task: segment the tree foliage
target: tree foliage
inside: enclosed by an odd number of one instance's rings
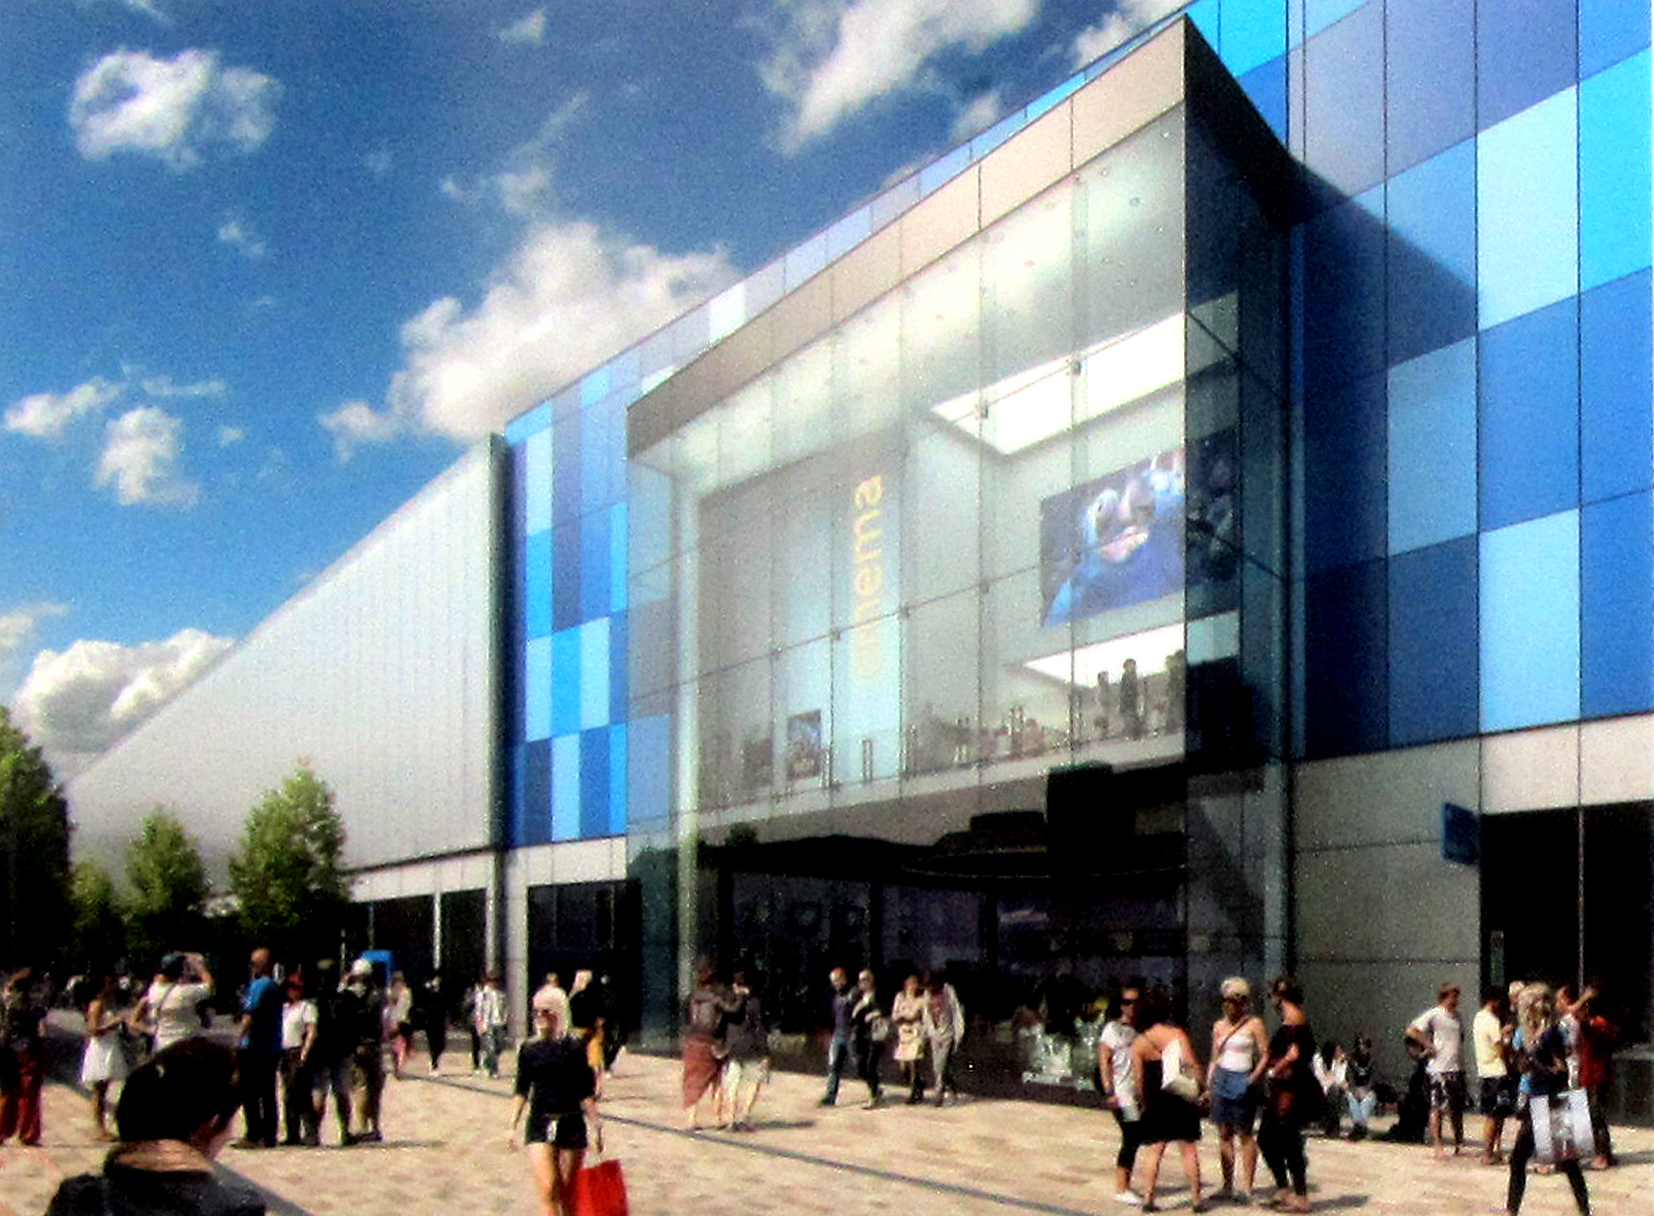
[[[72,968],[95,977],[113,970],[116,963],[126,956],[127,942],[126,918],[112,877],[104,867],[93,861],[83,860],[73,864],[70,879],[71,914],[67,964]]]
[[[337,944],[350,893],[350,881],[341,867],[346,833],[335,808],[333,790],[303,763],[278,789],[268,791],[248,815],[241,844],[229,864],[231,890],[238,901],[245,930],[255,942],[270,946],[281,957],[301,960],[331,953]]]
[[[176,814],[157,805],[144,821],[127,854],[126,872],[130,891],[128,911],[133,963],[140,973],[156,965],[161,955],[170,951],[197,948],[204,930],[204,907],[211,893],[200,851]]]
[[[59,961],[69,925],[69,827],[66,803],[41,752],[11,720],[8,709],[0,705],[0,968],[29,964],[49,966]]]

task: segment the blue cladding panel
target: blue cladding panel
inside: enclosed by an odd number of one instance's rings
[[[1390,370],[1388,411],[1389,551],[1396,554],[1476,532],[1478,487],[1471,473],[1477,458],[1476,360],[1474,339],[1469,339],[1396,367]]]
[[[1388,690],[1386,632],[1388,623],[1386,562],[1378,561],[1309,579],[1306,596],[1305,653],[1306,744],[1311,757],[1381,749],[1387,745]]]
[[[1221,59],[1232,75],[1239,76],[1284,53],[1287,49],[1286,0],[1222,0],[1219,9],[1219,38],[1217,46]]]
[[[1580,77],[1584,78],[1650,45],[1650,7],[1632,0],[1579,0]]]
[[[1580,232],[1580,286],[1585,290],[1651,265],[1651,221],[1654,217],[1654,198],[1651,194],[1650,115],[1651,111],[1650,54],[1646,51],[1581,83],[1579,88]]]
[[[856,246],[871,234],[871,207],[863,206],[837,222],[826,231],[826,252],[829,260],[835,259]]]
[[[623,722],[627,717],[629,647],[628,642],[628,618],[626,613],[619,613],[608,619],[609,635],[608,651],[609,657],[609,675],[608,679],[609,699],[608,721]]]
[[[525,645],[523,657],[523,738],[531,741],[549,738],[551,731],[552,707],[552,643],[549,637],[531,639]]]
[[[580,415],[581,431],[581,513],[589,513],[607,505],[612,500],[608,483],[610,430],[608,420],[613,411],[602,406],[584,409]]]
[[[610,622],[605,618],[582,625],[578,630],[580,659],[579,728],[585,731],[610,722],[610,661],[609,644]]]
[[[574,521],[580,513],[581,495],[581,415],[577,411],[559,419],[553,426],[553,525],[562,525]]]
[[[1389,562],[1390,744],[1405,745],[1476,734],[1479,704],[1477,622],[1477,539],[1470,536],[1403,555]]]
[[[1482,686],[1481,726],[1484,731],[1500,731],[1577,719],[1580,702],[1579,608],[1579,513],[1570,511],[1480,535],[1480,659]]]
[[[525,744],[521,750],[521,772],[516,841],[518,846],[546,843],[550,838],[551,781],[551,745],[548,739]]]
[[[560,524],[552,531],[552,631],[563,631],[581,622],[581,530],[578,518]]]
[[[669,815],[672,772],[671,726],[668,717],[656,716],[633,720],[628,726],[627,769],[627,819],[631,824],[665,820]]]
[[[607,397],[611,391],[611,377],[609,368],[605,365],[587,374],[580,382],[580,400],[583,408],[589,407]]]
[[[529,638],[546,636],[552,632],[552,537],[550,533],[542,532],[525,538],[523,551],[522,622],[524,635]]]
[[[1582,711],[1587,717],[1644,712],[1654,707],[1654,501],[1646,491],[1586,507],[1581,512],[1582,621]]]
[[[607,835],[623,835],[627,827],[627,765],[627,727],[619,724],[609,727],[609,774]]]
[[[1388,172],[1396,173],[1470,137],[1476,131],[1475,94],[1474,0],[1388,0],[1387,35],[1387,112]]]
[[[579,523],[581,560],[580,583],[580,621],[584,622],[609,615],[611,598],[610,586],[612,539],[609,532],[610,518],[608,511],[600,510],[583,517]]]
[[[582,679],[580,629],[569,629],[552,636],[552,731],[554,735],[572,734],[580,729],[581,691]]]
[[[522,518],[525,531],[529,536],[551,528],[552,492],[552,435],[549,429],[533,435],[522,446],[523,473],[520,485]]]
[[[627,554],[628,532],[628,505],[623,501],[615,504],[609,509],[609,527],[610,549],[608,564],[609,571],[610,613],[624,612],[628,604],[628,571]]]
[[[1646,270],[1592,290],[1581,297],[1581,363],[1582,501],[1590,502],[1654,485],[1654,342],[1651,338],[1651,273]]]
[[[1364,3],[1371,3],[1373,7],[1382,9],[1384,5],[1376,0],[1304,0],[1304,32],[1306,36],[1312,36],[1360,7]]]
[[[1374,3],[1310,39],[1304,46],[1305,113],[1302,137],[1305,162],[1312,173],[1345,195],[1357,195],[1383,179],[1385,159],[1384,54],[1384,5]]]
[[[1276,136],[1284,145],[1288,137],[1287,122],[1287,80],[1286,57],[1282,56],[1248,72],[1238,82],[1253,104],[1268,123]]]
[[[798,286],[825,268],[827,253],[826,235],[822,234],[789,251],[784,258],[784,271],[786,287],[790,290]]]
[[[1570,89],[1483,133],[1478,140],[1479,325],[1487,328],[1575,293],[1577,288],[1578,220],[1576,96]]]
[[[1394,365],[1473,334],[1477,327],[1476,268],[1476,147],[1469,139],[1388,181],[1388,215],[1390,226],[1388,276],[1389,360]]]
[[[1572,0],[1477,0],[1476,24],[1478,125],[1484,129],[1575,83],[1577,75],[1576,7]]]
[[[1386,381],[1382,374],[1325,394],[1307,408],[1304,432],[1305,546],[1307,569],[1314,572],[1386,555],[1388,524],[1385,490],[1387,463]]]
[[[1479,430],[1480,526],[1491,530],[1574,507],[1579,501],[1579,417],[1577,299],[1570,299],[1482,333],[1479,345]]]
[[[582,786],[580,777],[581,735],[571,734],[558,737],[552,741],[551,785],[552,789],[551,818],[551,836],[554,841],[576,840],[580,835]]]
[[[1384,253],[1386,238],[1382,221],[1370,210],[1370,200],[1362,198],[1326,211],[1304,226],[1303,388],[1311,396],[1380,370],[1385,366],[1384,333],[1386,272]]]
[[[958,148],[922,169],[918,176],[920,194],[928,195],[967,168],[971,164],[969,144]]]
[[[598,838],[609,834],[611,781],[610,730],[606,727],[584,731],[580,736],[580,837],[586,839]]]

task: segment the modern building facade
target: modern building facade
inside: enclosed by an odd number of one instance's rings
[[[418,962],[502,959],[520,1006],[540,972],[584,964],[611,970],[647,1043],[667,1043],[696,957],[755,965],[790,1032],[813,1027],[829,965],[949,971],[978,1019],[981,1055],[1051,1082],[1071,1079],[1073,1017],[1127,974],[1167,982],[1202,1016],[1222,975],[1298,970],[1323,1033],[1389,1035],[1452,982],[1601,975],[1638,1043],[1654,1021],[1654,390],[1650,384],[1650,41],[1647,9],[1601,0],[1200,0],[531,410],[402,510],[207,677],[69,788],[81,840],[112,839],[152,786],[174,796],[202,724],[262,707],[282,720],[215,764],[238,791],[270,786],[304,754],[339,788],[374,940]],[[301,704],[292,684],[313,663],[334,673]],[[189,810],[212,838],[215,806],[245,807],[226,793]]]

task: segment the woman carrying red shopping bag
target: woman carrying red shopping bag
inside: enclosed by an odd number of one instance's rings
[[[508,1143],[514,1147],[516,1130],[528,1110],[525,1141],[541,1216],[576,1216],[575,1185],[587,1149],[588,1120],[594,1147],[602,1152],[602,1132],[595,1095],[595,1078],[581,1041],[567,1037],[559,1006],[551,1005],[535,1008],[536,1037],[519,1050],[514,1106]]]
[[[619,1160],[610,1159],[580,1170],[575,1177],[573,1188],[573,1216],[628,1216],[628,1204],[624,1180]]]

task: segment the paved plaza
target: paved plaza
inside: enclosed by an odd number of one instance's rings
[[[861,1109],[862,1086],[847,1081],[838,1107],[819,1108],[819,1077],[777,1073],[755,1114],[756,1133],[685,1132],[678,1104],[679,1069],[673,1060],[623,1055],[603,1102],[609,1151],[623,1162],[634,1216],[708,1216],[712,1213],[949,1216],[1073,1216],[1133,1210],[1113,1202],[1111,1180],[1117,1137],[1112,1119],[1094,1107],[968,1098],[942,1109],[893,1103],[872,1111]],[[384,1144],[338,1148],[336,1125],[326,1126],[322,1149],[225,1150],[220,1163],[228,1173],[265,1191],[272,1212],[301,1216],[417,1216],[456,1213],[533,1213],[526,1160],[508,1137],[510,1082],[472,1076],[463,1050],[445,1057],[442,1075],[416,1070],[405,1081],[387,1081]],[[1311,1196],[1318,1211],[1435,1214],[1502,1212],[1506,1173],[1466,1157],[1437,1163],[1424,1146],[1331,1141],[1309,1139]],[[39,1216],[63,1176],[97,1168],[106,1148],[91,1140],[87,1102],[76,1089],[58,1080],[46,1088],[44,1142],[40,1147],[0,1146],[0,1216]],[[1654,1130],[1617,1127],[1620,1168],[1587,1172],[1595,1213],[1645,1215],[1654,1209]],[[1574,1211],[1567,1185],[1561,1177],[1533,1177],[1523,1212],[1543,1216]],[[1188,1211],[1190,1197],[1173,1151],[1162,1169],[1161,1207]],[[1202,1168],[1216,1179],[1216,1138],[1208,1133],[1201,1144]]]

